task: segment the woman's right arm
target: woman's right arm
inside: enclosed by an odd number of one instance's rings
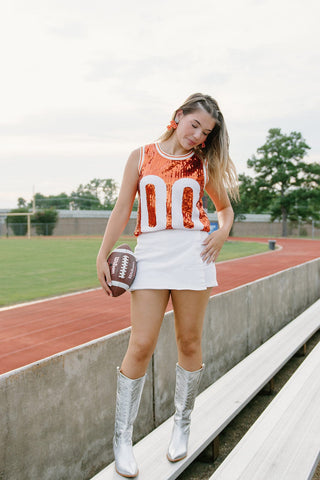
[[[97,272],[98,278],[103,288],[108,295],[111,295],[111,291],[108,285],[111,281],[110,273],[107,259],[115,243],[118,239],[125,227],[130,217],[138,186],[138,166],[140,155],[140,150],[138,149],[132,152],[127,162],[124,172],[121,187],[117,201],[107,224],[103,239],[97,258]]]

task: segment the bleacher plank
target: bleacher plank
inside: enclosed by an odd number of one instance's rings
[[[166,452],[171,433],[173,422],[173,417],[171,417],[134,446],[135,455],[140,469],[139,480],[148,480],[152,478],[158,480],[174,480],[219,434],[250,401],[273,377],[282,367],[307,341],[320,327],[320,299],[309,308],[263,344],[204,391],[197,397],[192,415],[191,433],[189,443],[188,456],[179,462],[171,463],[166,459]],[[119,480],[123,478],[115,472],[114,462],[94,476],[92,480]]]
[[[304,361],[287,383],[225,460],[210,478],[210,480],[293,480],[304,480],[311,479],[320,459],[320,342]]]

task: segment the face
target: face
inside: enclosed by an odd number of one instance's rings
[[[177,111],[176,119],[178,126],[176,133],[178,139],[182,147],[187,151],[201,144],[206,141],[207,137],[214,127],[216,122],[208,112],[200,108],[189,114],[184,115],[182,111]]]

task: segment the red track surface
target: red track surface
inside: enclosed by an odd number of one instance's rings
[[[118,298],[109,298],[100,289],[92,291],[29,304],[6,309],[0,309],[0,374],[17,368],[124,328],[130,326],[130,294],[127,293]],[[213,294],[223,292],[291,267],[319,257],[320,253],[320,241],[316,240],[286,239],[278,239],[277,244],[281,249],[262,254],[231,261],[218,263],[217,268],[218,279],[220,286],[213,289]],[[268,242],[264,239],[248,239],[240,238],[236,240]]]

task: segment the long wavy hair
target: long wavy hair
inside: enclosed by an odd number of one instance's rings
[[[198,147],[194,148],[196,154],[204,161],[208,161],[208,168],[209,176],[213,181],[218,194],[225,188],[226,188],[230,197],[235,200],[239,199],[238,179],[235,166],[229,155],[229,137],[224,118],[216,100],[210,96],[199,93],[195,93],[188,97],[184,103],[172,114],[172,120],[174,120],[179,110],[182,110],[184,115],[189,114],[201,108],[210,114],[215,120],[215,126],[207,137],[204,148]],[[175,132],[171,129],[162,134],[159,140],[164,141],[168,140]]]

